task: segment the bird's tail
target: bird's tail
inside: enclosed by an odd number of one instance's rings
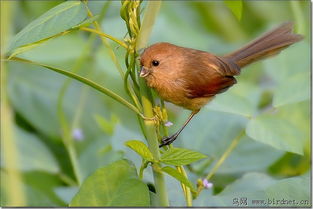
[[[224,56],[229,59],[236,63],[239,67],[243,67],[258,60],[271,56],[278,54],[280,51],[296,42],[297,42],[303,39],[303,35],[295,34],[292,31],[293,27],[293,23],[287,22],[272,30],[263,35],[245,46],[234,52]]]

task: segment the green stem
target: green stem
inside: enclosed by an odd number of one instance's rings
[[[192,207],[192,194],[190,188],[186,186],[181,182],[180,182],[183,189],[186,202],[187,206]],[[188,177],[185,171],[183,166],[178,166],[176,167],[179,172],[188,179]]]
[[[187,206],[192,206],[192,194],[190,188],[185,185],[181,182],[180,182],[184,195]],[[168,116],[167,111],[165,107],[164,100],[161,99],[161,109],[163,120],[165,119],[168,120]],[[188,177],[185,170],[183,166],[177,166],[176,168],[178,172],[185,176],[188,180]],[[168,128],[164,125],[164,121],[162,121],[161,125],[164,135],[164,136],[168,136]],[[172,148],[173,146],[171,143],[170,147]]]
[[[41,63],[35,62],[29,60],[16,57],[13,58],[9,60],[3,60],[6,61],[17,61],[32,64],[44,67],[46,68],[62,74],[75,79],[105,94],[118,102],[122,104],[141,116],[142,116],[142,113],[133,105],[123,98],[117,94],[108,89],[103,87],[96,83],[86,78],[82,77],[78,75],[65,70],[64,70]]]
[[[69,125],[63,110],[63,103],[65,95],[66,92],[70,85],[72,81],[72,79],[68,77],[61,88],[58,98],[57,107],[57,112],[58,116],[62,129],[63,136],[62,137],[63,141],[69,155],[70,160],[73,167],[74,174],[79,185],[81,184],[81,174],[79,164],[76,157],[77,156],[75,148],[73,142],[72,143],[73,138],[71,133],[75,127],[81,112],[82,106],[83,97],[85,97],[85,91],[81,94],[83,94],[79,103],[78,109],[75,113],[75,117],[72,123],[71,128]],[[91,46],[94,41],[96,37],[96,35],[95,34],[91,34],[86,44],[85,44],[83,52],[73,66],[71,70],[71,72],[76,73],[86,61],[91,51]]]
[[[58,176],[64,183],[70,186],[77,186],[77,182],[76,184],[75,180],[71,179],[70,177],[63,173],[59,173]]]
[[[229,146],[223,154],[219,159],[217,162],[208,174],[206,178],[208,180],[212,178],[212,177],[223,163],[234,149],[238,144],[240,140],[244,135],[245,134],[245,130],[242,130],[233,140]],[[199,188],[197,195],[199,195],[203,189],[204,188],[203,186]]]
[[[137,118],[142,132],[145,138],[146,140],[147,138],[147,134],[146,133],[144,121],[142,117],[139,117],[137,114]]]
[[[62,137],[63,143],[69,155],[69,157],[71,164],[73,168],[73,172],[77,181],[77,182],[80,186],[81,181],[81,177],[80,173],[79,164],[77,161],[77,156],[75,150],[73,146],[74,146],[72,142],[71,130],[66,119],[64,114],[62,108],[61,98],[63,98],[63,93],[62,91],[59,97],[58,107],[58,111],[57,112],[61,127],[62,127]],[[66,87],[67,85],[63,86]]]
[[[79,127],[79,122],[81,121],[81,117],[86,103],[88,94],[87,95],[88,89],[88,87],[87,86],[83,86],[80,97],[79,103],[78,103],[72,123],[71,129],[73,130],[78,127]]]
[[[163,120],[167,120],[168,120],[168,116],[167,111],[165,107],[164,100],[162,99],[160,99],[160,103],[161,109]],[[165,126],[164,121],[162,121],[161,125],[164,136],[168,137],[167,136],[169,135],[168,130],[169,129]]]
[[[82,176],[80,170],[77,154],[72,140],[71,141],[71,136],[69,136],[70,141],[67,145],[67,150],[69,154],[70,159],[72,164],[76,179],[77,179],[78,185],[81,185],[82,181]]]
[[[6,165],[6,176],[1,171],[1,197],[5,196],[6,201],[3,201],[1,205],[5,207],[25,207],[27,204],[27,196],[23,179],[23,175],[19,169],[19,158],[23,157],[19,151],[17,145],[14,129],[16,125],[15,123],[14,112],[10,104],[7,89],[7,76],[8,71],[6,63],[1,60],[0,67],[1,71],[0,82],[0,103],[1,121],[0,125],[1,129],[0,133],[1,135],[1,162]],[[1,33],[0,42],[1,52],[3,52],[6,46],[10,34],[9,32],[13,25],[13,2],[9,1],[0,1],[1,12],[0,25],[1,29],[0,32]],[[1,54],[1,59],[3,58],[3,54]],[[1,167],[3,168],[3,164]]]
[[[304,17],[303,12],[301,9],[301,6],[299,1],[290,1],[290,5],[292,10],[293,15],[296,21],[296,31],[301,34],[305,34],[306,30],[306,21]]]
[[[223,154],[219,159],[212,169],[208,174],[206,178],[208,180],[215,174],[218,169],[223,163],[234,149],[238,144],[240,140],[244,135],[245,134],[245,130],[243,130],[234,138],[232,142]]]
[[[160,164],[156,162],[153,166],[153,173],[154,179],[157,195],[159,205],[157,206],[169,206],[166,187],[165,185],[165,181],[163,173],[159,170]],[[158,144],[158,138],[156,134],[155,124],[154,121],[150,120],[145,120],[144,122],[146,131],[147,139],[147,141],[149,149],[152,153],[155,160],[158,161],[160,158],[160,154]],[[154,116],[153,113],[153,107],[151,102],[148,98],[148,89],[143,79],[140,79],[141,93],[141,98],[145,117],[151,118]]]
[[[133,101],[137,108],[141,111],[142,111],[142,106],[139,101],[135,91],[130,85],[128,81],[129,76],[131,72],[131,69],[132,67],[135,68],[135,63],[133,62],[132,61],[131,66],[128,62],[129,52],[127,52],[126,55],[125,62],[127,69],[127,70],[124,76],[124,88],[126,92]],[[137,92],[139,89],[139,87],[137,83]],[[132,53],[131,56],[134,56]]]
[[[79,164],[77,160],[76,150],[75,150],[71,135],[71,131],[68,125],[68,123],[63,112],[60,105],[59,107],[58,105],[58,115],[59,119],[62,129],[62,137],[63,143],[69,155],[69,157],[71,164],[73,168],[73,172],[75,176],[76,180],[79,186],[81,183],[81,175],[79,167]],[[61,94],[62,96],[62,91]]]
[[[129,72],[134,85],[134,88],[137,92],[139,89],[139,88],[136,78],[136,68],[134,67],[132,68],[130,68],[130,72]],[[130,66],[135,66],[136,60],[135,60],[138,55],[135,53],[134,52],[133,56],[130,57]]]
[[[121,16],[125,21],[130,39],[128,50],[125,61],[128,69],[128,73],[125,78],[126,80],[130,74],[130,76],[134,84],[134,90],[138,90],[136,88],[137,81],[139,80],[139,96],[138,96],[141,100],[142,108],[143,106],[144,117],[149,118],[154,118],[153,107],[153,100],[151,97],[150,90],[146,85],[145,81],[141,78],[137,79],[138,76],[136,72],[136,59],[138,55],[135,51],[138,32],[139,26],[141,24],[136,21],[140,21],[139,17],[133,14],[134,8],[139,15],[140,7],[140,3],[133,1],[124,1],[122,5],[121,12]],[[161,170],[161,166],[159,162],[160,154],[158,144],[158,136],[156,132],[156,126],[155,121],[151,120],[143,120],[141,125],[144,134],[147,140],[148,146],[154,158],[157,162],[152,164],[154,180],[156,190],[157,202],[158,206],[164,207],[169,205],[168,200],[167,193],[164,176]],[[130,62],[128,67],[128,58],[130,58]],[[127,84],[127,80],[125,83]]]
[[[143,179],[143,174],[144,170],[148,165],[149,162],[144,160],[143,158],[142,160],[142,164],[140,168],[139,174],[139,178],[142,179]]]

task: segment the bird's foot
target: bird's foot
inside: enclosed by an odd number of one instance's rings
[[[169,145],[175,141],[177,137],[177,135],[173,135],[169,137],[164,137],[162,140],[161,144],[159,145],[159,149],[160,148],[166,145]]]

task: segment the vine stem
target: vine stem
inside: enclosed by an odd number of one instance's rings
[[[223,163],[234,149],[238,144],[240,140],[244,135],[245,134],[245,130],[242,130],[233,140],[229,146],[223,154],[219,159],[212,169],[208,174],[206,178],[208,180],[212,177]]]
[[[305,27],[306,21],[304,17],[303,12],[301,9],[301,7],[300,2],[296,1],[290,1],[290,6],[294,17],[296,21],[296,29],[298,33],[305,34],[306,30]]]
[[[223,154],[219,159],[217,162],[208,174],[205,179],[210,180],[212,177],[223,163],[238,144],[240,140],[245,134],[245,130],[242,130],[232,141],[231,143]],[[197,195],[198,196],[204,188],[203,186],[199,188]]]
[[[169,206],[167,192],[165,182],[164,175],[160,170],[160,164],[158,163],[154,163],[152,167],[153,169],[154,182],[155,184],[159,206]],[[158,144],[158,138],[156,132],[155,122],[152,120],[144,120],[144,122],[149,150],[151,151],[153,156],[156,161],[159,161],[160,157],[160,154]],[[140,89],[142,105],[143,105],[144,115],[146,117],[152,118],[154,116],[153,111],[153,107],[151,102],[149,99],[148,92],[149,90],[142,78],[139,80],[141,88]]]
[[[190,207],[192,207],[192,196],[190,188],[186,186],[181,181],[180,183],[181,185],[183,190],[187,206]],[[179,166],[177,167],[176,167],[178,171],[188,179],[188,177],[185,170],[183,166]]]
[[[5,196],[7,201],[2,202],[3,207],[25,207],[27,204],[27,199],[25,187],[23,183],[23,175],[19,167],[19,159],[22,157],[17,146],[16,137],[15,123],[14,112],[10,104],[7,86],[8,72],[7,65],[1,60],[4,58],[4,54],[1,53],[0,72],[1,76],[0,77],[0,104],[1,122],[0,124],[1,130],[0,134],[1,138],[1,162],[5,165],[1,169],[1,194],[2,200],[4,199],[3,196]],[[13,2],[7,1],[0,1],[1,11],[1,16],[0,23],[1,31],[0,44],[1,52],[3,52],[6,46],[10,33],[10,29],[12,29],[13,23]]]
[[[139,69],[139,63],[136,61],[138,57],[136,44],[139,39],[140,35],[145,28],[140,27],[140,6],[143,1],[122,1],[122,6],[120,12],[122,19],[124,19],[128,30],[129,40],[126,44],[127,44],[127,52],[125,58],[125,63],[127,67],[127,71],[124,78],[124,86],[127,90],[130,87],[127,80],[129,77],[132,79],[134,86],[134,90],[137,94],[136,90],[138,89],[138,95],[130,95],[135,97],[138,96],[138,99],[140,99],[144,118],[153,118],[154,116],[153,107],[154,109],[154,101],[151,95],[151,90],[147,86],[143,78],[138,78],[136,67]],[[159,145],[158,140],[157,128],[156,124],[154,120],[144,120],[140,118],[139,120],[143,133],[146,138],[149,149],[152,153],[153,157],[156,162],[152,164],[152,168],[155,188],[156,190],[156,206],[163,207],[169,206],[167,192],[164,175],[161,169],[161,164],[159,163],[160,157]],[[156,13],[151,14],[148,8],[145,13],[144,22],[148,15],[153,15],[154,20]],[[140,85],[136,88],[137,81]],[[148,1],[148,5],[150,5],[152,1]],[[140,174],[142,177],[142,168]],[[128,91],[129,94],[133,92]]]
[[[62,133],[62,139],[66,149],[69,154],[70,161],[73,167],[73,171],[78,184],[81,185],[82,179],[81,169],[77,158],[77,154],[76,150],[74,146],[72,132],[75,127],[76,127],[79,120],[82,109],[83,104],[86,96],[87,86],[84,86],[81,98],[77,109],[75,112],[75,116],[72,122],[68,121],[64,112],[63,108],[64,98],[67,91],[72,81],[72,79],[68,77],[61,87],[60,92],[58,96],[57,103],[57,114],[61,125]],[[91,52],[91,46],[95,39],[97,35],[91,33],[85,45],[82,53],[76,61],[70,71],[76,74],[87,60],[88,56]]]
[[[20,58],[16,57],[14,57],[9,60],[8,59],[2,61],[16,61],[37,65],[49,69],[67,76],[72,78],[85,84],[105,94],[121,104],[122,104],[142,117],[143,117],[142,113],[133,105],[123,98],[117,94],[108,89],[103,87],[96,83],[90,80],[78,75],[65,70],[54,67],[44,64],[25,59]]]

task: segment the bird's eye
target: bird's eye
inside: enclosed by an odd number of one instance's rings
[[[152,63],[153,66],[158,66],[159,65],[159,61],[155,60],[153,60]]]

